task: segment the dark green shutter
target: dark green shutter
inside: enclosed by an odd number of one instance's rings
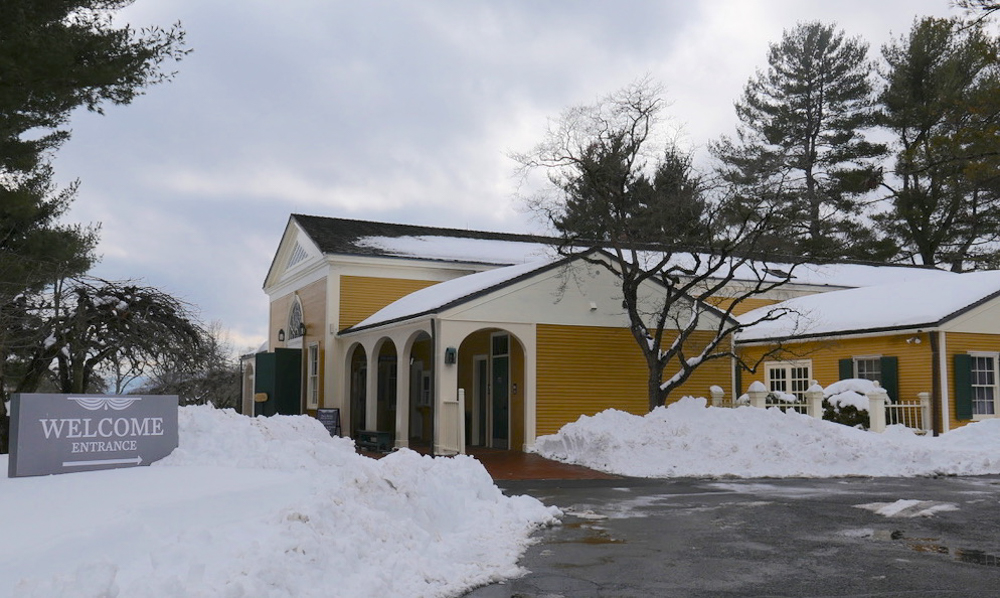
[[[972,419],[973,412],[972,399],[972,359],[970,355],[964,354],[957,354],[953,356],[954,372],[954,384],[955,406],[956,418],[959,420],[968,420]]]
[[[841,380],[850,379],[855,377],[853,359],[849,358],[839,360],[839,379]]]
[[[735,404],[735,399],[742,395],[742,373],[743,369],[742,365],[738,363],[735,369],[735,387],[733,390],[733,400]]]
[[[887,392],[890,402],[894,403],[898,401],[898,358],[893,356],[880,358],[881,385]]]

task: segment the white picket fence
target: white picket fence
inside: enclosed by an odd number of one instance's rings
[[[866,393],[869,403],[870,431],[881,432],[889,425],[902,425],[921,433],[931,432],[931,411],[930,393],[920,392],[915,400],[902,399],[894,403],[889,402],[887,392],[876,384],[875,390]],[[774,407],[786,410],[791,409],[818,419],[823,418],[823,388],[815,383],[804,393],[804,400],[795,402],[779,399],[759,382],[754,382],[746,393],[751,407],[764,408]],[[723,389],[714,385],[710,390],[712,398],[712,405],[718,407],[731,407],[738,406],[732,401],[727,401]]]

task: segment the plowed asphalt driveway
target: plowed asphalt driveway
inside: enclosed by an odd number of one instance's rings
[[[1000,596],[1000,476],[970,478],[718,480],[639,480],[635,479],[498,482],[508,494],[530,494],[567,512],[561,525],[540,532],[520,563],[531,572],[521,578],[480,588],[466,595],[470,598],[706,597]]]

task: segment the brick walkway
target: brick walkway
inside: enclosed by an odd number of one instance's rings
[[[582,466],[568,464],[544,458],[536,454],[504,450],[469,447],[469,454],[481,462],[495,480],[553,480],[592,479],[616,479],[620,477],[594,470]]]
[[[605,473],[577,465],[567,464],[542,457],[536,454],[510,450],[493,449],[477,447],[467,447],[468,454],[480,461],[494,480],[571,480],[594,479],[620,479],[620,476]],[[380,458],[385,454],[360,451],[360,453],[373,458]],[[410,447],[419,452],[426,453],[426,447]]]

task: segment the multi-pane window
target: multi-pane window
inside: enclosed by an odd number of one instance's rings
[[[980,355],[971,355],[971,375],[973,415],[994,415],[996,411],[996,398],[997,394],[996,383],[996,360],[994,356]]]
[[[307,399],[309,408],[317,408],[319,404],[319,349],[318,344],[312,344],[308,346],[307,363],[308,372],[307,385]]]
[[[304,331],[302,306],[297,297],[296,297],[290,311],[288,327],[289,326],[288,338],[295,338],[303,336]]]
[[[882,382],[881,361],[881,357],[854,357],[855,377],[881,383]]]
[[[803,401],[805,393],[811,383],[811,363],[807,361],[793,361],[791,362],[771,362],[765,365],[768,389],[773,392],[780,392],[794,395],[799,401]]]

